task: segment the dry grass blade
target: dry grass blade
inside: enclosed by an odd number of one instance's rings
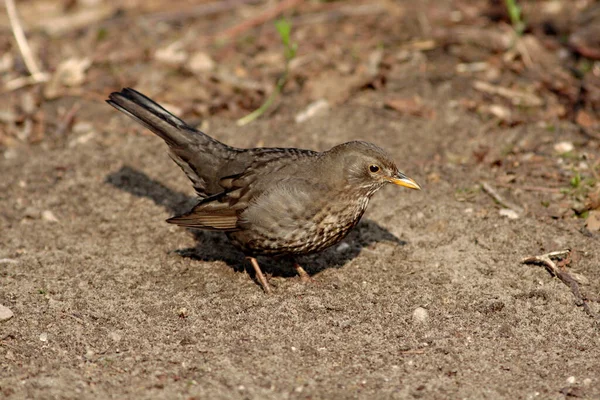
[[[14,0],[5,0],[8,15],[12,30],[20,52],[23,58],[25,64],[31,76],[30,78],[25,80],[18,78],[20,80],[16,83],[7,82],[6,86],[7,90],[13,90],[28,84],[35,83],[44,82],[49,79],[49,75],[41,71],[34,57],[28,42],[18,16]]]

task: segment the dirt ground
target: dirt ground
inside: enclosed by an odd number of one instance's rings
[[[0,157],[0,304],[13,312],[15,317],[0,323],[0,398],[329,399],[333,398],[600,399],[600,304],[600,234],[594,224],[600,144],[593,122],[598,116],[594,97],[580,97],[576,111],[565,95],[539,84],[545,78],[511,66],[503,50],[444,43],[433,31],[452,10],[466,16],[457,26],[477,26],[489,33],[499,24],[488,17],[468,18],[474,7],[481,16],[488,2],[426,2],[416,7],[410,2],[350,2],[354,15],[341,3],[300,2],[282,12],[293,20],[300,61],[275,109],[247,126],[236,126],[236,120],[261,104],[282,67],[281,47],[270,20],[235,37],[235,46],[198,43],[200,33],[214,35],[258,17],[278,3],[259,3],[181,21],[166,2],[127,2],[119,12],[88,26],[48,35],[43,26],[32,26],[29,37],[47,69],[54,72],[60,59],[94,53],[85,80],[76,85],[58,84],[49,95],[49,83],[3,93]],[[289,266],[267,259],[261,261],[275,290],[271,297],[261,292],[241,254],[220,234],[188,231],[163,221],[194,203],[192,186],[166,153],[164,143],[102,102],[107,94],[124,86],[137,87],[216,138],[234,146],[290,146],[323,150],[352,139],[369,140],[387,149],[402,170],[424,187],[421,193],[387,186],[373,198],[362,222],[342,244],[301,261],[315,281],[304,285]],[[184,51],[202,52],[246,84],[237,87],[223,71],[203,74],[189,71],[185,65],[162,62],[151,52],[185,36]],[[559,268],[576,282],[571,288],[540,265],[521,264],[522,258],[570,248],[570,262]],[[477,79],[543,98],[543,105],[527,107],[472,85]],[[312,102],[325,98],[329,106],[300,123],[294,118]],[[16,58],[21,57],[3,20],[2,45]],[[489,64],[485,71],[462,73],[457,64],[472,65],[483,60]],[[23,2],[22,18],[25,22],[43,1]],[[64,5],[55,16],[79,12]],[[37,105],[31,114],[24,105],[31,97]],[[375,72],[369,71],[376,57],[383,59]],[[600,69],[591,59],[591,80]],[[495,79],[487,79],[490,68],[497,68]],[[11,110],[24,118],[10,120]],[[15,78],[5,70],[3,80]]]

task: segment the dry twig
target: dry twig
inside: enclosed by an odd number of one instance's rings
[[[50,76],[46,73],[41,71],[36,62],[26,37],[18,16],[14,0],[5,0],[6,8],[13,33],[24,62],[31,76],[25,79],[21,78],[16,79],[7,83],[6,88],[8,91],[17,89],[23,86],[47,81]]]
[[[495,185],[501,187],[512,189],[527,191],[539,192],[554,193],[561,193],[561,189],[557,188],[537,186],[521,185],[523,186],[497,182],[496,181]]]
[[[520,261],[524,264],[541,264],[554,276],[560,279],[563,283],[569,287],[575,299],[575,304],[585,310],[586,314],[600,322],[600,317],[595,311],[591,309],[588,303],[595,300],[582,295],[578,282],[565,268],[571,261],[571,249],[567,249],[531,257],[526,257]],[[557,259],[560,260],[556,263],[551,259]]]
[[[482,182],[482,189],[497,203],[503,207],[510,209],[514,211],[518,214],[522,214],[524,210],[519,206],[504,199],[500,195],[490,184],[486,182]]]
[[[543,105],[543,100],[535,94],[508,88],[496,85],[493,85],[483,81],[475,81],[472,86],[477,90],[492,95],[497,95],[510,100],[515,105],[519,105],[531,107],[535,107]]]

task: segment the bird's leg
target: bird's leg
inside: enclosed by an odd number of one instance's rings
[[[267,294],[271,294],[273,292],[272,291],[269,284],[261,270],[261,269],[256,258],[248,256],[249,257],[245,257],[248,259],[252,265],[255,271],[256,277],[259,282],[263,288],[263,289]]]
[[[302,266],[300,266],[294,259],[294,268],[296,272],[300,278],[303,283],[308,283],[313,281],[313,280],[308,273],[304,270]]]

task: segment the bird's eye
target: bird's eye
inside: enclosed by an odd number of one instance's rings
[[[376,165],[371,165],[370,164],[369,169],[372,173],[375,173],[379,171],[380,169],[380,167]]]

